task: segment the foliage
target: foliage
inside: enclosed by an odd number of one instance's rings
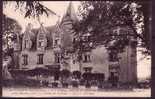
[[[91,80],[92,78],[92,73],[86,72],[88,73],[83,73],[82,78],[83,76],[83,79],[87,80]]]
[[[74,71],[73,74],[73,76],[76,76],[74,77],[80,79],[81,77],[81,72],[79,71]]]
[[[138,11],[143,13],[144,19],[144,24],[141,35],[142,37],[142,42],[141,47],[142,45],[145,49],[146,47],[146,50],[142,52],[145,54],[149,54],[150,56],[151,52],[151,22],[152,18],[151,13],[152,12],[151,5],[151,1],[138,2],[137,0],[137,4],[141,5],[140,9],[139,7],[138,10]]]
[[[17,33],[18,35],[20,33],[22,28],[21,27],[16,20],[10,18],[5,15],[3,15],[2,20],[3,18],[2,23],[2,28],[3,26],[2,30],[3,34],[2,38],[3,42],[3,52],[5,52],[9,54],[10,55],[11,55],[14,41],[16,41],[17,37]]]
[[[61,77],[66,77],[66,78],[70,76],[70,71],[65,69],[61,71]]]
[[[135,45],[140,43],[140,46],[143,47],[147,48],[147,54],[150,54],[150,50],[149,46],[150,46],[149,42],[148,42],[150,38],[149,37],[149,33],[145,30],[149,30],[145,27],[149,25],[148,21],[149,13],[146,15],[143,8],[149,8],[149,3],[147,3],[147,7],[145,3],[146,2],[136,2],[128,1],[124,2],[120,1],[82,1],[82,5],[79,9],[80,16],[82,17],[79,23],[75,24],[74,26],[76,31],[79,32],[76,34],[80,37],[79,35],[83,35],[89,32],[91,35],[91,42],[93,42],[93,46],[97,46],[103,44],[109,48],[110,43],[113,42],[114,42],[113,47],[117,48],[118,52],[120,52],[120,48],[122,52],[122,50],[125,46],[129,44],[129,40],[131,40],[131,37],[135,39],[139,39],[135,42]],[[115,27],[126,27],[130,29],[132,29],[133,33],[131,32],[127,32],[127,31],[123,33],[123,32],[118,34],[118,32],[115,32],[113,31]],[[146,23],[144,20],[146,17]]]
[[[45,6],[41,3],[41,1],[36,0],[34,1],[15,1],[15,10],[17,10],[17,9],[21,11],[22,13],[23,11],[26,19],[27,17],[30,18],[37,18],[39,22],[39,20],[40,16],[45,14],[45,15],[49,16],[50,14],[53,15],[58,15],[56,13]],[[8,1],[4,1],[4,3],[2,4],[6,5],[10,2]]]

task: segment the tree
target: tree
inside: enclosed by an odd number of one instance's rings
[[[2,38],[3,41],[2,44],[3,51],[2,49],[3,60],[3,64],[4,62],[3,70],[6,74],[7,75],[9,76],[10,75],[8,70],[11,68],[13,68],[12,64],[13,66],[14,64],[14,58],[12,57],[14,57],[13,53],[14,55],[13,50],[13,45],[16,39],[17,39],[16,36],[19,32],[20,34],[21,28],[21,27],[16,20],[10,18],[3,14],[2,17],[2,34],[3,32]]]
[[[81,72],[79,71],[73,71],[73,74],[72,74],[75,78],[80,79],[81,77]]]
[[[41,5],[41,1],[37,0],[33,1],[15,1],[15,10],[21,10],[19,11],[24,12],[24,15],[26,19],[27,17],[30,18],[37,18],[38,20],[39,22],[40,20],[40,16],[45,15],[43,14],[47,15],[47,18],[50,14],[53,15],[57,15],[58,16],[55,12],[51,10],[42,4]],[[4,8],[7,4],[12,3],[12,2],[7,1],[3,1]]]
[[[11,79],[12,77],[12,76],[8,69],[9,64],[10,65],[12,64],[10,64],[12,59],[10,58],[12,57],[8,57],[8,60],[4,62],[3,63],[2,75],[3,79]]]
[[[84,72],[82,76],[85,82],[85,86],[88,88],[92,87],[91,86],[92,74],[93,73],[87,72],[85,74]]]
[[[13,68],[12,64],[13,66],[14,64],[14,60],[13,56],[14,57],[13,53],[14,49],[13,46],[15,42],[16,44],[17,39],[17,35],[20,33],[22,28],[21,27],[16,20],[10,18],[5,15],[3,15],[2,20],[3,18],[2,23],[2,27],[3,25],[2,30],[3,35],[2,38],[3,42],[2,44],[3,48],[2,52],[3,50],[2,55],[3,53],[3,58],[5,58],[5,56],[11,56],[12,59],[10,67],[7,68]]]
[[[40,15],[41,17],[44,13],[45,15],[46,13],[47,17],[51,14],[53,15],[57,15],[58,16],[55,12],[49,9],[45,6],[43,4],[42,5],[40,1],[36,0],[34,1],[16,1],[10,2],[12,1],[3,1],[3,3],[4,9],[7,5],[7,4],[15,2],[13,3],[15,3],[15,11],[17,10],[21,10],[19,11],[24,12],[25,18],[29,17],[30,18],[37,18],[39,22],[40,20]],[[6,17],[6,15],[3,15],[3,35],[6,35],[7,31],[11,31],[8,33],[10,33],[15,30],[18,30],[19,33],[19,29],[21,32],[21,26],[14,20]]]
[[[147,26],[151,23],[147,23],[149,18],[148,18],[150,14],[148,12],[147,15],[145,10],[143,9],[145,8],[149,9],[149,2],[146,4],[142,2],[136,2],[128,1],[124,2],[120,1],[84,1],[83,0],[82,5],[79,9],[80,16],[82,17],[79,23],[74,26],[77,33],[81,33],[81,35],[83,35],[88,32],[91,33],[92,38],[91,41],[93,41],[93,46],[97,46],[103,44],[108,48],[109,48],[110,43],[114,41],[112,50],[113,49],[118,50],[118,52],[123,51],[122,49],[127,45],[129,44],[129,40],[131,40],[131,37],[138,40],[134,42],[136,46],[139,45],[147,49],[147,54],[150,54],[150,43],[149,45],[150,40],[149,33],[145,30],[149,30],[145,27]],[[123,35],[123,30],[122,33],[118,34],[118,32],[113,32],[113,29],[116,27],[123,27],[125,26],[132,30],[133,31],[132,35],[129,31],[129,33],[126,31]],[[145,19],[146,21],[143,20]]]
[[[151,1],[146,1],[142,2],[138,1],[140,2],[137,1],[138,4],[142,6],[138,9],[138,11],[143,13],[144,19],[144,24],[142,34],[143,39],[142,40],[142,46],[146,48],[148,50],[146,50],[142,53],[146,54],[145,53],[150,55],[151,53],[151,19],[152,21],[151,13],[152,9],[151,11]]]
[[[62,70],[61,73],[62,78],[63,77],[67,77],[65,78],[69,77],[70,73],[70,71],[65,69],[66,70]]]
[[[65,69],[61,71],[61,75],[62,85],[65,87],[67,87],[69,82],[68,81],[70,75],[70,71]]]

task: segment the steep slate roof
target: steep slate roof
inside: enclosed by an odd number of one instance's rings
[[[47,38],[47,47],[45,49],[49,49],[52,48],[52,44],[53,44],[53,34],[56,33],[56,30],[57,30],[56,26],[54,25],[54,26],[44,27],[45,30],[44,33],[46,33],[46,38]],[[32,38],[32,42],[33,42],[32,47],[33,50],[36,50],[37,47],[37,36],[40,30],[40,28],[32,29],[32,32],[33,32],[34,36],[30,38]],[[32,36],[32,35],[31,35]]]
[[[75,12],[72,2],[72,0],[69,4],[68,8],[67,8],[66,12],[63,17],[61,23],[65,23],[67,21],[68,23],[68,19],[69,20],[73,22],[77,22],[78,20],[78,19]]]
[[[70,2],[68,7],[66,11],[66,12],[61,20],[61,22],[59,19],[56,25],[46,27],[42,27],[46,30],[44,32],[46,33],[47,43],[47,47],[44,49],[48,49],[52,48],[53,42],[53,35],[57,34],[60,35],[61,35],[62,32],[62,42],[64,47],[68,46],[70,48],[72,45],[73,29],[72,30],[73,26],[72,25],[73,23],[78,21],[78,17],[77,19],[72,3],[73,2]],[[32,46],[31,50],[36,50],[37,46],[37,39],[38,31],[39,33],[41,26],[40,28],[32,29],[30,30],[32,31],[30,35],[31,40],[32,42]]]

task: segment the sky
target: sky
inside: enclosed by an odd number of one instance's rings
[[[18,10],[15,11],[15,2],[12,1],[12,2],[6,5],[3,9],[3,13],[10,17],[11,18],[15,19],[22,27],[24,29],[21,31],[24,31],[26,26],[27,26],[28,23],[31,23],[32,24],[34,28],[36,28],[40,26],[37,20],[26,18],[24,18],[24,14],[22,14],[22,12]],[[142,60],[140,59],[143,57],[145,57],[139,52],[137,52],[137,62],[138,60],[137,66],[138,78],[145,78],[151,75],[151,61],[146,59],[146,58]],[[47,7],[58,14],[58,15],[62,17],[66,11],[67,7],[68,7],[69,1],[42,1],[41,3],[45,6]],[[55,25],[59,18],[56,16],[54,16],[50,15],[49,17],[43,16],[41,18],[41,23],[42,21],[44,26],[48,26]],[[72,1],[76,14],[78,11],[78,7],[80,4],[80,2],[78,1]]]
[[[16,10],[15,12],[15,2],[10,2],[12,3],[8,3],[3,9],[3,13],[12,18],[18,21],[21,26],[22,26],[24,32],[26,26],[27,26],[28,23],[31,23],[33,26],[35,28],[40,26],[37,20],[26,18],[24,18],[24,14],[19,10]],[[53,11],[58,15],[62,17],[64,14],[67,8],[69,3],[71,2],[69,1],[51,1],[53,2],[49,1],[42,1],[41,3],[45,6]],[[44,26],[48,26],[55,25],[59,18],[57,16],[53,15],[49,15],[49,17],[48,17],[45,15],[40,18],[40,19]],[[73,7],[74,5],[75,12],[77,12],[78,7],[80,4],[80,2],[78,1],[72,1]]]

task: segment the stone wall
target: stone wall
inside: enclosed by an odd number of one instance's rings
[[[81,67],[82,65],[82,71],[80,72],[84,73],[84,68],[87,67],[92,67],[92,73],[104,73],[105,75],[105,80],[107,80],[109,76],[109,72],[108,65],[109,67],[108,59],[108,55],[106,50],[104,46],[100,46],[94,49],[90,52],[91,54],[90,53],[91,57],[90,55],[91,61],[89,62],[82,62]],[[71,71],[80,70],[80,66],[78,62],[77,61],[74,65],[72,62],[72,58],[70,62],[71,70]]]
[[[44,52],[36,51],[22,51],[19,57],[20,57],[20,62],[19,60],[20,68],[27,68],[32,69],[36,67],[41,67],[47,65],[53,65],[54,63],[54,53],[52,49],[50,50],[45,50]],[[37,64],[38,59],[37,61],[38,57],[37,55],[39,54],[44,54],[43,59],[43,64],[39,65],[41,64]],[[27,54],[28,56],[28,65],[23,65],[23,57],[22,56],[23,54]]]

